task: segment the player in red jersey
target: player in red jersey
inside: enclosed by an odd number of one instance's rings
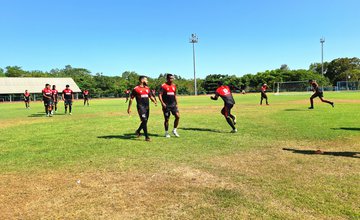
[[[54,107],[55,112],[57,112],[58,96],[58,90],[56,89],[56,85],[53,85],[52,88],[52,92]],[[50,113],[53,114],[53,111]]]
[[[127,103],[129,99],[130,95],[130,91],[131,93],[130,89],[126,89],[128,90],[125,90],[125,95],[126,99],[125,103]]]
[[[260,104],[261,106],[264,98],[266,101],[266,105],[270,105],[268,103],[268,98],[266,92],[266,91],[268,88],[267,84],[263,84],[261,88],[261,99]]]
[[[179,137],[179,134],[177,133],[177,129],[179,122],[180,116],[178,108],[178,105],[176,93],[176,86],[173,82],[175,77],[171,74],[167,74],[167,82],[163,84],[162,85],[159,92],[159,99],[161,103],[165,121],[164,120],[165,133],[165,137],[169,138],[171,136],[168,132],[170,113],[175,116],[173,134],[177,137]]]
[[[24,94],[23,95],[26,108],[26,109],[30,109],[30,103],[29,105],[30,101],[30,92],[29,94],[28,90],[25,90]]]
[[[44,89],[42,91],[43,99],[45,108],[46,116],[48,117],[52,117],[52,115],[50,114],[52,110],[53,98],[52,92],[50,84],[46,84]]]
[[[319,97],[321,101],[329,104],[333,106],[331,107],[334,107],[334,102],[333,102],[326,100],[323,99],[323,92],[320,88],[318,84],[317,84],[315,80],[309,80],[309,84],[312,86],[314,93],[310,98],[311,107],[310,105],[309,109],[313,109],[314,108],[313,105],[313,99],[317,97]]]
[[[221,111],[221,114],[223,114],[226,120],[233,130],[230,132],[234,133],[238,131],[237,130],[235,127],[236,121],[236,116],[231,114],[231,110],[235,103],[230,88],[219,81],[218,84],[219,87],[217,89],[214,96],[209,97],[213,100],[217,100],[219,96],[223,99],[224,103],[224,106]]]
[[[67,109],[69,106],[69,115],[73,114],[72,113],[72,103],[74,98],[73,91],[71,90],[69,85],[66,85],[66,87],[62,92],[62,97],[64,101],[65,109],[65,114],[67,114]]]
[[[141,122],[140,126],[139,127],[135,132],[137,136],[139,136],[142,129],[144,132],[145,137],[145,141],[150,141],[150,139],[148,135],[147,124],[149,116],[149,98],[155,105],[156,107],[157,103],[151,93],[150,88],[146,85],[148,84],[147,77],[145,76],[140,76],[139,79],[139,85],[134,88],[131,93],[127,111],[130,116],[131,111],[131,107],[133,99],[136,98],[137,105],[137,109]]]
[[[83,92],[84,103],[84,107],[87,102],[87,106],[89,106],[89,91],[85,89]]]

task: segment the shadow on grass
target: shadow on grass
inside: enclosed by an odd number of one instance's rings
[[[178,128],[182,130],[198,131],[208,132],[223,133],[227,133],[229,132],[224,132],[216,129],[200,128]]]
[[[43,111],[42,114],[40,111],[39,113],[35,113],[28,116],[29,117],[46,117],[46,115]],[[54,113],[53,116],[60,115],[66,115],[63,113]]]
[[[141,138],[145,136],[142,135],[139,137],[133,133],[125,133],[127,134],[119,135],[113,135],[99,136],[96,138],[109,139],[119,139],[132,140],[136,140]],[[161,136],[157,134],[153,134],[149,133],[148,135],[151,137],[158,137]]]
[[[360,128],[358,128],[352,127],[354,128],[348,127],[342,127],[338,128],[332,128],[330,129],[337,130],[343,130],[356,131],[360,131]]]
[[[306,111],[306,109],[284,109],[284,111]]]
[[[321,155],[336,156],[348,157],[355,158],[360,158],[360,152],[346,152],[348,151],[340,152],[330,152],[315,150],[302,150],[287,148],[283,148],[283,150],[288,151],[290,151],[294,153],[310,155],[315,154]]]

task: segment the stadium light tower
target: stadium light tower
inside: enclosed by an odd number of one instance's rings
[[[189,43],[192,43],[193,47],[193,61],[194,77],[194,83],[195,97],[197,94],[197,89],[196,74],[195,56],[195,43],[198,43],[198,38],[196,34],[192,34],[190,39]]]
[[[321,58],[322,70],[321,71],[322,75],[324,75],[324,71],[323,58],[323,45],[325,41],[325,39],[323,36],[320,40],[321,46]]]

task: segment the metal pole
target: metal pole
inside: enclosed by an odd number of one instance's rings
[[[197,88],[196,73],[196,69],[195,54],[195,48],[194,43],[192,43],[193,45],[193,63],[194,79],[194,84],[195,96],[197,96]]]
[[[324,71],[323,60],[323,43],[325,42],[325,38],[321,38],[320,40],[321,46],[321,59],[322,67],[321,74],[324,75]]]

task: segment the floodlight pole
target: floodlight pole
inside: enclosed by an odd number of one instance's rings
[[[198,38],[196,34],[192,34],[190,39],[189,43],[192,43],[193,47],[193,63],[194,79],[194,85],[195,97],[197,94],[197,89],[196,74],[195,56],[195,43],[198,43]]]
[[[325,41],[325,39],[323,36],[320,40],[321,46],[321,63],[322,65],[321,74],[324,75],[324,71],[323,58],[323,45]]]

